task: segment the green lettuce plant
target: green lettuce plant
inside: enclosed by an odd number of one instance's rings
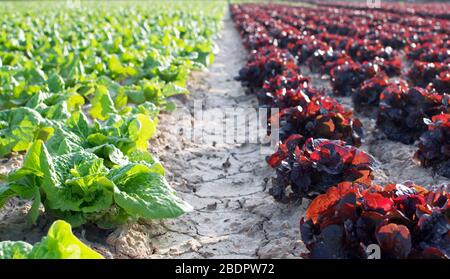
[[[41,241],[33,245],[23,241],[4,241],[0,242],[0,259],[103,259],[103,256],[93,250],[77,238],[72,232],[71,227],[66,221],[58,220],[53,223],[49,229],[47,236],[43,237]]]
[[[45,206],[45,211],[58,217],[69,221],[72,225],[77,226],[89,222],[95,223],[102,227],[113,227],[132,219],[142,218],[147,219],[173,218],[191,210],[190,206],[177,196],[175,191],[170,187],[164,176],[164,172],[160,164],[144,153],[134,153],[133,159],[129,159],[118,149],[112,145],[99,146],[93,149],[82,150],[61,155],[51,155],[42,140],[37,140],[33,144],[25,157],[23,165],[20,169],[13,171],[7,176],[6,183],[0,186],[0,206],[13,196],[34,200],[28,215],[29,221],[35,223],[39,215],[39,209],[41,204]]]

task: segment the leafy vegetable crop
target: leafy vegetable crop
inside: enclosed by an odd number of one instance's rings
[[[41,241],[33,245],[22,241],[4,241],[0,242],[0,259],[101,259],[104,257],[99,254],[80,241],[72,232],[70,224],[62,220],[58,220],[53,223],[49,229],[47,236],[43,237]]]
[[[427,190],[420,186],[410,183],[404,185],[400,184],[389,184],[383,187],[376,185],[367,186],[357,183],[344,182],[328,189],[326,193],[316,197],[307,209],[306,217],[301,220],[301,230],[302,238],[310,252],[307,256],[311,258],[366,258],[365,249],[372,244],[377,244],[381,247],[382,258],[449,258],[450,241],[448,212],[449,198],[448,190],[443,186],[433,190]]]
[[[28,216],[28,222],[35,223],[40,214],[39,209],[42,203],[47,214],[67,221],[75,227],[90,222],[107,229],[135,219],[174,218],[192,209],[179,198],[164,177],[164,168],[148,150],[148,140],[156,134],[159,111],[169,111],[175,108],[168,98],[174,95],[185,94],[188,75],[193,69],[203,69],[213,62],[215,49],[213,40],[220,28],[223,11],[221,4],[166,5],[141,3],[97,3],[71,9],[52,2],[52,8],[35,6],[30,10],[13,3],[17,9],[2,10],[0,40],[0,157],[13,156],[19,152],[25,153],[22,167],[9,173],[0,186],[0,207],[15,196],[33,201]],[[37,257],[47,257],[40,252],[32,254]]]
[[[417,161],[422,165],[426,167],[431,166],[435,168],[438,174],[448,177],[450,177],[450,114],[440,114],[432,117],[432,119],[427,119],[426,122],[428,125],[428,131],[422,134],[419,140],[419,147],[414,156]]]
[[[137,158],[134,153],[129,157],[125,156],[121,151],[112,145],[104,145],[91,149],[87,149],[61,155],[51,155],[42,141],[38,140],[30,148],[25,158],[21,168],[10,173],[7,178],[7,184],[2,186],[2,192],[11,197],[15,195],[28,199],[33,199],[34,203],[29,213],[30,220],[35,223],[40,203],[44,204],[47,212],[69,221],[75,225],[80,225],[89,221],[105,227],[111,227],[124,222],[131,218],[169,218],[178,217],[191,207],[177,197],[165,179],[163,169],[148,159],[134,162]]]
[[[436,62],[419,61],[415,61],[411,69],[408,73],[409,78],[414,85],[422,87],[426,87],[428,84],[433,82],[438,77],[441,72],[449,71],[450,67],[448,64]]]
[[[388,77],[384,72],[380,72],[379,74],[372,78],[364,81],[356,90],[352,95],[352,100],[355,105],[355,108],[360,108],[366,106],[378,106],[379,102],[379,97],[381,93],[389,84]]]
[[[362,126],[349,109],[344,108],[330,93],[351,97],[354,105],[360,111],[370,106],[377,107],[377,126],[389,139],[411,144],[420,137],[419,149],[414,158],[424,166],[431,166],[439,174],[448,176],[449,164],[448,140],[449,80],[448,30],[450,26],[445,13],[438,4],[423,5],[384,3],[382,8],[368,11],[366,5],[312,1],[320,5],[312,7],[272,4],[267,5],[253,4],[231,5],[230,12],[245,46],[250,52],[248,63],[239,72],[238,80],[259,98],[260,106],[279,109],[279,113],[269,118],[269,124],[279,123],[280,141],[276,152],[267,158],[267,163],[277,171],[270,192],[276,200],[283,202],[305,198],[314,198],[301,222],[301,236],[310,252],[302,256],[313,258],[367,258],[366,249],[371,243],[381,246],[382,258],[449,258],[448,190],[444,186],[428,190],[410,182],[380,186],[372,184],[373,172],[377,165],[375,158],[355,147],[361,144]],[[302,71],[302,65],[330,80],[332,91],[318,90],[312,86],[313,80]],[[403,61],[402,53],[406,54],[407,61]]]
[[[388,138],[402,142],[406,144],[411,144],[426,130],[426,126],[422,119],[431,117],[434,115],[448,112],[450,103],[450,98],[446,95],[440,95],[419,87],[414,87],[407,89],[400,85],[399,88],[391,87],[386,88],[380,95],[380,110],[377,121],[378,126],[383,130]]]
[[[308,138],[302,146],[303,137],[299,135],[293,135],[279,146],[279,150],[268,158],[268,162],[270,166],[276,169],[277,175],[274,186],[270,189],[270,193],[278,200],[283,202],[304,197],[311,197],[318,193],[323,193],[328,187],[344,181],[351,182],[370,183],[372,179],[372,171],[375,164],[375,160],[371,156],[355,147],[346,144],[343,141]]]
[[[361,122],[356,118],[352,118],[352,112],[343,108],[335,99],[327,97],[316,97],[308,98],[306,95],[303,100],[299,97],[296,97],[299,103],[296,107],[291,107],[281,110],[277,117],[280,123],[280,139],[283,140],[294,134],[300,134],[306,137],[315,137],[336,140],[342,140],[354,146],[360,146],[363,133]]]
[[[333,88],[336,94],[346,96],[352,95],[356,88],[357,88],[366,80],[375,76],[381,69],[375,64],[365,64],[361,65],[350,60],[342,64],[335,67],[331,72],[331,80]]]
[[[286,71],[298,71],[298,66],[294,57],[288,52],[275,47],[264,47],[253,51],[245,67],[239,71],[239,75],[238,79],[245,85],[251,88],[259,88],[263,86],[265,79],[274,78],[278,75]]]

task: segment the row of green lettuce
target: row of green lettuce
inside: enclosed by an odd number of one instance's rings
[[[9,9],[0,12],[0,157],[13,156],[18,153],[25,153],[22,166],[1,177],[0,192],[0,209],[13,197],[31,200],[32,204],[26,219],[31,225],[37,222],[42,204],[51,219],[63,219],[75,227],[90,222],[102,228],[112,228],[129,221],[138,219],[175,218],[190,210],[191,206],[178,197],[165,179],[163,166],[148,150],[150,138],[155,135],[159,111],[171,111],[175,106],[167,98],[174,95],[187,93],[186,84],[189,73],[195,69],[203,69],[213,62],[215,46],[213,41],[221,26],[224,7],[221,3],[175,4],[157,4],[150,2],[105,5],[93,2],[77,8],[55,7],[55,2],[49,7],[37,6],[33,9]],[[22,243],[0,243],[0,254],[12,255],[1,250],[17,251],[26,258],[41,257],[41,249]]]

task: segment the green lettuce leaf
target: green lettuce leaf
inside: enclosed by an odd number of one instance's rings
[[[99,85],[93,97],[90,101],[92,107],[89,112],[92,117],[96,119],[105,120],[109,118],[109,114],[113,113],[117,113],[114,103],[112,99],[106,86]]]
[[[72,232],[71,227],[68,223],[61,220],[58,220],[52,224],[48,232],[47,236],[42,239],[39,243],[35,244],[28,257],[31,259],[103,259],[103,257],[78,239]]]
[[[11,198],[17,195],[11,188],[9,184],[0,184],[0,208],[2,208],[9,200]]]
[[[50,157],[44,144],[40,139],[32,144],[24,159],[22,167],[9,173],[7,179],[10,189],[11,189],[22,198],[30,199],[35,197],[37,187],[38,190],[40,185],[47,181],[55,181],[56,179],[55,171]]]
[[[148,140],[156,133],[157,119],[153,119],[149,116],[138,113],[138,114],[126,116],[113,115],[105,122],[101,125],[98,125],[92,129],[92,133],[87,138],[88,146],[97,146],[105,144],[112,144],[121,150],[124,154],[128,154],[134,150],[148,150]]]
[[[85,214],[87,218],[93,222],[99,227],[105,229],[113,229],[128,222],[128,221],[133,220],[127,212],[119,206],[115,205],[107,211],[100,214],[93,213],[89,214]]]
[[[91,132],[91,130],[89,126],[89,121],[86,115],[81,111],[77,111],[73,113],[72,113],[70,117],[67,120],[66,124],[67,126],[71,131],[77,135],[82,138],[87,138]]]
[[[43,183],[42,188],[46,195],[46,206],[52,209],[56,209],[64,211],[98,212],[108,209],[112,205],[114,184],[106,176],[108,170],[103,163],[103,159],[99,158],[94,154],[86,151],[80,151],[78,152],[55,156],[53,157],[53,161],[56,179],[48,183]]]
[[[128,157],[131,162],[143,164],[147,165],[150,169],[150,171],[163,176],[165,175],[165,170],[163,166],[158,159],[153,156],[152,154],[147,151],[139,150],[133,150],[128,156]]]
[[[143,114],[138,114],[129,122],[128,129],[128,133],[130,140],[134,141],[135,147],[139,150],[147,150],[148,146],[148,141],[156,132],[156,120],[153,120],[149,117]]]
[[[174,218],[192,210],[192,207],[176,196],[176,192],[170,187],[163,175],[152,172],[152,170],[146,166],[141,164],[130,164],[123,167],[112,170],[108,176],[116,185],[114,192],[114,199],[117,204],[133,217],[138,218],[152,219],[169,218]]]
[[[62,119],[66,119],[70,117],[70,113],[66,101],[62,101],[58,103],[50,106],[48,106],[41,110],[38,110],[41,114],[43,116],[47,119],[58,120]]]
[[[45,147],[44,143],[40,140],[37,140],[30,148],[24,159],[22,167],[8,174],[7,180],[9,189],[6,190],[2,196],[7,196],[8,192],[11,197],[12,193],[26,199],[34,199],[33,203],[27,217],[29,223],[35,224],[39,214],[39,207],[41,203],[40,186],[45,183],[54,183],[56,180],[55,173],[51,159]]]
[[[31,244],[21,241],[4,241],[0,242],[0,259],[26,259],[31,251],[33,247]]]
[[[123,154],[120,150],[113,145],[109,144],[106,144],[85,150],[93,153],[104,160],[104,164],[109,168],[112,168],[116,166],[121,166],[125,165],[129,163],[128,157]]]
[[[51,92],[56,93],[61,92],[64,88],[65,83],[64,82],[63,78],[59,75],[58,74],[54,74],[50,76],[47,81],[48,87],[50,91]]]
[[[36,139],[46,140],[51,136],[53,132],[52,130],[39,113],[32,109],[24,107],[0,111],[0,157],[7,155],[13,151],[18,152],[27,150],[32,142]]]
[[[85,143],[83,138],[76,134],[76,128],[73,128],[74,132],[72,132],[69,128],[71,124],[65,123],[61,121],[47,120],[46,122],[48,126],[51,126],[54,132],[50,139],[46,143],[46,147],[50,154],[54,155],[60,155],[64,154],[71,153],[82,150]],[[67,120],[71,121],[72,117]]]
[[[83,64],[80,58],[80,57],[79,53],[74,53],[72,52],[66,57],[64,62],[60,67],[60,75],[65,82],[67,86],[70,86],[74,84],[76,80],[77,80],[85,73]]]
[[[34,223],[38,216],[38,210],[41,202],[40,189],[45,193],[45,199],[44,203],[46,208],[55,210],[81,212],[85,213],[100,212],[109,208],[113,202],[114,183],[106,177],[108,170],[103,164],[103,159],[99,158],[94,154],[89,152],[83,151],[61,155],[50,156],[43,142],[39,140],[32,145],[24,160],[23,166],[19,169],[9,174],[7,179],[9,183],[9,189],[4,190],[5,194],[10,193],[6,191],[12,191],[23,198],[34,199],[33,207],[29,212],[30,221]]]

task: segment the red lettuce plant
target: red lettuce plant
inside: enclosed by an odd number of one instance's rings
[[[311,81],[310,78],[304,76],[300,74],[296,71],[286,71],[281,74],[271,77],[265,81],[263,85],[263,89],[268,92],[275,92],[280,90],[284,90],[295,89],[301,86],[304,87],[308,85]]]
[[[376,64],[370,63],[359,64],[351,60],[346,60],[343,64],[339,65],[332,69],[330,73],[331,77],[331,81],[334,92],[338,95],[344,96],[348,96],[352,94],[360,85],[364,81],[375,76],[375,75],[381,71],[380,67]]]
[[[378,127],[384,132],[389,139],[402,142],[406,144],[412,144],[422,133],[426,131],[426,126],[422,119],[426,118],[430,118],[434,115],[448,112],[449,108],[450,100],[447,95],[440,95],[435,93],[429,92],[425,89],[418,87],[414,87],[406,90],[405,86],[400,84],[397,86],[389,86],[380,95],[380,106],[377,122]]]
[[[402,68],[402,64],[401,60],[399,56],[394,57],[390,59],[386,59],[377,57],[371,62],[374,64],[378,65],[382,71],[384,71],[389,77],[400,76]]]
[[[304,94],[302,99],[298,98],[298,106],[282,109],[277,117],[280,125],[280,139],[283,140],[294,134],[300,134],[305,137],[324,138],[334,140],[341,140],[357,147],[361,145],[361,139],[363,135],[362,125],[358,118],[353,118],[352,111],[344,109],[340,103],[333,98],[320,96],[310,98]]]
[[[450,114],[440,114],[432,117],[431,122],[428,118],[426,121],[428,124],[428,131],[421,135],[419,141],[419,147],[414,156],[415,160],[425,167],[433,167],[436,171],[439,174],[450,178]]]
[[[303,255],[310,258],[367,258],[366,250],[369,245],[374,244],[379,245],[382,258],[450,258],[450,223],[449,219],[450,209],[448,186],[442,186],[432,191],[409,182],[404,184],[389,184],[384,187],[373,185],[368,186],[357,183],[343,182],[328,189],[326,193],[318,196],[312,201],[300,223],[302,239],[310,253]]]
[[[354,104],[356,109],[366,106],[378,106],[379,102],[379,97],[381,93],[389,84],[389,77],[383,72],[381,72],[374,77],[363,82],[359,88],[354,92],[352,96],[352,100]]]
[[[242,11],[240,6],[234,5],[230,6],[231,14],[237,28],[241,35],[244,46],[248,49],[255,49],[273,44],[273,39],[262,25],[254,19],[250,17]]]
[[[384,47],[381,43],[377,41],[365,40],[357,40],[349,44],[346,49],[349,54],[354,60],[359,62],[370,61],[378,57],[386,59],[390,59],[394,54],[394,50],[390,47]]]
[[[408,77],[413,85],[425,88],[438,77],[441,72],[450,70],[449,64],[436,62],[415,61],[412,67],[408,73]]]
[[[437,92],[441,94],[450,94],[450,70],[448,71],[443,71],[428,85],[427,89],[436,91]]]
[[[425,50],[420,56],[418,60],[422,61],[433,62],[439,62],[443,63],[444,62],[450,58],[450,53],[447,48],[439,48],[439,45],[432,45],[431,48],[426,48],[426,52]]]
[[[301,135],[292,135],[282,144],[280,144],[278,151],[268,158],[268,162],[270,166],[276,169],[277,177],[273,182],[273,186],[269,192],[277,201],[286,202],[304,197],[312,197],[318,193],[324,193],[328,187],[344,181],[366,183],[370,183],[372,179],[372,172],[375,165],[375,161],[373,157],[353,146],[347,145],[342,141],[336,140],[317,139],[309,138],[305,141]]]
[[[328,74],[331,69],[339,64],[339,59],[349,59],[345,52],[341,51],[334,51],[331,49],[327,51],[319,50],[315,51],[307,60],[306,63],[309,67],[312,72],[323,74]]]
[[[415,43],[411,45],[406,47],[405,50],[406,50],[407,58],[414,61],[415,60],[419,60],[422,54],[426,53],[429,48],[435,46],[431,43],[425,43],[423,44]]]
[[[291,46],[290,47],[290,51],[295,54],[300,62],[306,61],[309,58],[319,51],[326,52],[330,50],[330,46],[327,43],[320,40],[312,36],[310,37],[306,37],[299,39],[296,43]]]
[[[257,96],[261,103],[269,107],[287,108],[290,107],[297,106],[304,103],[305,98],[322,95],[322,92],[312,87],[311,88],[310,79],[302,75],[295,71],[286,71],[282,74],[268,79],[264,82],[262,89],[257,91]]]
[[[262,87],[265,80],[281,74],[286,71],[290,70],[298,72],[298,66],[294,57],[287,51],[272,46],[270,47],[265,47],[252,51],[249,59],[245,67],[240,70],[237,80],[241,81],[243,85],[253,89]]]

